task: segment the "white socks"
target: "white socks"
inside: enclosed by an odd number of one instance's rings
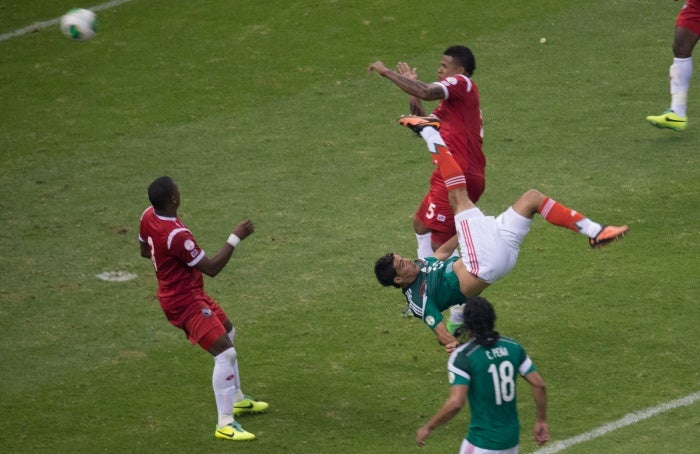
[[[431,233],[429,232],[425,234],[416,234],[417,244],[418,244],[417,253],[417,258],[422,259],[433,256],[434,252],[432,248]]]
[[[239,402],[237,401],[243,400],[244,396],[241,390],[241,383],[237,359],[233,362],[234,374],[234,383],[236,390],[234,397],[234,402]],[[231,341],[234,346],[234,342],[236,331],[235,327],[232,327],[231,331],[227,333],[227,334]]]
[[[424,127],[420,132],[420,134],[424,140],[425,140],[429,150],[432,153],[437,154],[438,152],[436,148],[436,145],[446,146],[444,141],[439,132],[435,128],[431,127]]]
[[[689,85],[693,70],[692,56],[688,58],[674,58],[673,63],[669,68],[670,86],[670,91],[672,99],[670,108],[680,117],[687,117],[686,107],[687,103],[687,94],[689,89]]]
[[[449,322],[462,325],[464,321],[463,314],[464,308],[464,304],[460,305],[451,306],[450,309]]]
[[[579,227],[579,233],[587,236],[590,238],[594,238],[602,231],[602,227],[599,223],[594,222],[587,218],[583,218],[574,224]]]
[[[214,358],[214,366],[212,378],[212,383],[219,417],[218,426],[221,427],[233,422],[233,409],[235,394],[237,388],[235,382],[237,375],[235,364],[237,356],[236,350],[233,347],[226,350]]]

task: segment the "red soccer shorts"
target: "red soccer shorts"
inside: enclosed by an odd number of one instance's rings
[[[189,340],[193,344],[199,344],[203,349],[208,351],[216,340],[227,333],[224,324],[228,317],[220,307],[212,298],[205,294],[191,298],[193,299],[189,303],[188,313],[183,322],[170,322],[175,326],[183,330]]]
[[[700,1],[694,0],[688,0],[677,16],[676,25],[678,27],[684,27],[694,32],[695,34],[700,35]]]
[[[439,173],[436,169],[431,176],[430,181],[430,188],[428,194],[424,197],[415,214],[414,217],[420,221],[431,230],[431,240],[433,243],[442,244],[456,234],[456,230],[454,222],[454,215],[449,202],[448,192]],[[465,175],[467,182],[467,189],[470,200],[477,202],[484,191],[485,186],[484,177],[477,175]]]

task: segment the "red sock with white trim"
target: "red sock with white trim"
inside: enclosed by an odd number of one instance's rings
[[[466,179],[462,170],[445,144],[438,131],[434,128],[430,127],[426,127],[420,133],[428,146],[428,148],[432,155],[432,163],[437,166],[447,189],[450,190],[461,188],[466,188]]]
[[[548,197],[547,197],[538,210],[539,214],[548,222],[554,225],[561,226],[593,238],[601,231],[602,227],[601,225],[590,220],[582,214],[563,205]]]

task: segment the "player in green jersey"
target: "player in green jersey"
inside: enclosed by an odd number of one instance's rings
[[[496,217],[484,215],[468,197],[464,175],[444,143],[438,131],[441,123],[433,117],[401,117],[399,123],[412,129],[426,141],[434,163],[442,175],[455,216],[456,236],[446,242],[436,250],[433,259],[410,260],[390,252],[375,262],[375,274],[381,285],[401,288],[413,315],[423,320],[435,333],[448,352],[452,352],[457,346],[457,339],[447,331],[440,312],[452,306],[463,303],[465,299],[479,294],[491,284],[503,278],[515,265],[521,244],[529,230],[533,216],[538,213],[549,223],[566,228],[587,236],[590,247],[597,248],[623,237],[629,230],[627,226],[608,226],[595,222],[534,189],[526,191],[505,211]],[[459,242],[461,258],[447,259]]]
[[[452,239],[442,245],[434,252],[434,256],[423,259],[413,260],[389,253],[376,262],[375,271],[380,282],[391,276],[393,286],[393,278],[398,277],[399,271],[402,275],[400,284],[405,295],[410,313],[419,318],[435,333],[440,343],[452,349],[457,345],[456,339],[448,330],[443,320],[442,312],[451,307],[463,304],[466,300],[465,295],[461,292],[459,278],[455,272],[454,267],[460,263],[460,257],[452,255],[456,241]]]
[[[496,316],[492,305],[484,298],[478,296],[469,299],[464,307],[464,322],[461,328],[468,333],[470,339],[451,353],[448,362],[448,374],[451,387],[449,396],[440,409],[429,421],[416,432],[416,444],[424,447],[426,438],[437,428],[457,415],[468,399],[471,419],[468,432],[462,442],[459,453],[517,454],[519,449],[520,422],[518,417],[516,395],[516,376],[521,375],[531,386],[536,408],[536,421],[534,427],[534,438],[538,447],[549,440],[549,428],[546,420],[547,398],[545,384],[525,350],[517,341],[500,335],[494,328]]]

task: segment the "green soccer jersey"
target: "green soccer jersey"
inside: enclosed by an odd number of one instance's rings
[[[457,276],[453,269],[453,264],[460,257],[452,257],[444,261],[440,261],[433,257],[415,261],[420,268],[420,273],[416,279],[404,292],[409,308],[414,316],[423,320],[426,325],[433,330],[442,319],[442,312],[452,306],[462,304],[466,301],[465,296],[461,293]]]
[[[522,346],[513,339],[501,336],[493,347],[484,347],[472,341],[462,345],[450,355],[448,362],[448,372],[451,385],[467,385],[471,420],[466,439],[475,446],[483,449],[500,450],[509,449],[519,444],[520,425],[517,412],[516,395],[516,374],[524,375],[536,371],[535,366]]]

